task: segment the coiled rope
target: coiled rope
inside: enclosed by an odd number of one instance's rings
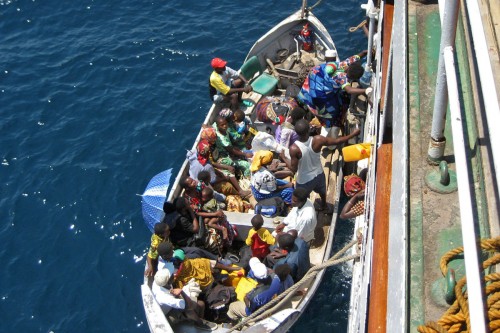
[[[458,281],[454,289],[456,298],[454,302],[441,318],[436,322],[429,322],[417,328],[418,332],[423,333],[447,332],[448,333],[471,332],[469,310],[467,301],[466,282],[466,277]],[[500,273],[492,273],[484,276],[485,286],[485,292],[487,300],[489,331],[496,333],[500,333]],[[483,271],[494,265],[500,263],[500,237],[492,239],[482,240],[480,244],[483,251],[494,252],[491,257],[483,262]],[[447,266],[450,261],[457,256],[463,253],[463,247],[459,247],[446,253],[442,258],[440,262],[440,268],[443,276],[446,276],[448,270]]]
[[[366,19],[364,20],[356,26],[354,27],[350,27],[349,30],[348,28],[349,32],[354,32],[356,31],[367,23],[367,20]]]
[[[339,259],[338,258],[359,241],[355,239],[350,243],[348,244],[328,260],[321,264],[313,267],[307,272],[303,278],[292,286],[265,305],[247,317],[241,322],[231,328],[228,333],[239,329],[250,323],[254,323],[267,317],[273,314],[278,308],[289,300],[301,286],[316,276],[318,272],[326,268],[358,258],[361,255],[357,254],[343,257]]]

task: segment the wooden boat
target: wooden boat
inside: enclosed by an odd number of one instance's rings
[[[262,68],[266,68],[265,72],[278,78],[278,88],[283,88],[291,82],[307,75],[309,69],[315,65],[324,62],[324,52],[329,49],[337,50],[328,32],[318,19],[310,12],[303,10],[299,10],[278,24],[256,42],[250,50],[245,61],[251,60],[255,56]],[[340,167],[340,157],[338,151],[322,155],[326,175],[328,191],[327,196],[330,205],[334,207],[333,215],[318,213],[318,223],[315,242],[310,248],[310,257],[312,265],[319,265],[330,257],[336,220],[340,184],[342,179]],[[293,299],[291,308],[282,309],[266,319],[255,323],[245,331],[274,332],[285,332],[294,324],[307,306],[318,288],[325,271],[321,271],[306,287],[307,292],[302,296],[297,296]],[[151,332],[197,332],[196,328],[185,321],[179,323],[169,322],[152,295],[151,289],[153,278],[145,278],[142,287],[142,296],[147,320]],[[254,214],[225,212],[230,222],[238,228],[239,237],[244,240],[251,226],[250,221]],[[296,38],[305,23],[309,23],[309,27],[313,31],[315,44],[313,53],[301,50],[301,42]],[[171,201],[181,194],[181,189],[178,185],[179,180],[188,174],[189,166],[185,160],[172,186],[167,200]],[[203,123],[212,124],[221,107],[213,104]],[[243,95],[243,100],[250,100],[254,106],[263,96],[255,92]],[[264,227],[273,230],[275,226],[272,219],[266,217]],[[245,112],[254,119],[253,107],[248,107]],[[253,122],[259,130],[269,125],[257,122]],[[278,95],[284,93],[284,89],[276,89],[273,94]],[[219,326],[215,332],[224,332],[229,329]],[[200,137],[199,133],[192,148],[196,147]]]

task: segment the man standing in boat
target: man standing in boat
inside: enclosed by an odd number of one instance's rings
[[[357,128],[349,135],[336,138],[318,135],[311,137],[309,136],[310,125],[306,120],[302,119],[297,122],[294,129],[300,138],[291,145],[289,151],[291,160],[286,159],[283,152],[281,154],[282,159],[284,160],[290,170],[296,173],[296,187],[306,189],[307,193],[316,192],[320,197],[320,204],[317,210],[324,210],[327,208],[326,195],[326,181],[320,156],[322,147],[327,146],[341,144],[358,135],[361,131]]]
[[[214,103],[219,103],[223,101],[229,101],[231,105],[231,109],[233,112],[239,109],[239,102],[241,93],[244,92],[248,93],[252,91],[252,87],[248,85],[248,81],[238,72],[227,66],[226,67],[227,62],[219,58],[215,58],[211,60],[211,65],[214,70],[211,74],[209,81],[210,83],[210,95],[212,96]]]

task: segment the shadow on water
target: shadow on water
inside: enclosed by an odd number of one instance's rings
[[[340,265],[327,268],[322,282],[311,302],[299,320],[292,328],[290,332],[298,333],[306,331],[310,333],[317,332],[347,332],[349,306],[351,282],[351,263],[345,263]],[[339,251],[352,240],[354,225],[353,220],[344,220],[339,218],[337,221],[333,246],[332,255]],[[342,196],[340,200],[339,211],[340,211],[349,198]],[[327,321],[311,321],[312,317],[321,318],[331,318]]]

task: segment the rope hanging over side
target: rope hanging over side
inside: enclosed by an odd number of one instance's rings
[[[357,30],[365,25],[366,25],[367,21],[366,19],[364,20],[356,26],[355,27],[351,27],[347,30],[349,30],[349,32],[353,32],[357,31]]]
[[[294,296],[296,291],[308,281],[316,277],[317,273],[325,268],[329,267],[358,258],[359,258],[359,254],[348,256],[338,259],[344,253],[358,242],[356,238],[350,243],[348,244],[325,262],[319,265],[313,267],[307,272],[303,278],[285,291],[250,315],[229,330],[228,333],[238,330],[249,323],[254,323],[271,315],[283,304],[287,302],[290,298]]]
[[[423,333],[437,333],[448,332],[452,333],[465,332],[471,332],[469,309],[467,299],[466,277],[464,277],[457,282],[454,290],[456,298],[454,302],[437,322],[429,322],[417,328],[418,332]],[[484,276],[486,301],[489,331],[497,333],[500,333],[500,273],[492,273]],[[483,271],[486,272],[490,267],[500,263],[500,237],[492,239],[482,240],[480,244],[483,251],[493,252],[489,258],[483,262]],[[444,277],[448,270],[447,265],[453,258],[463,253],[463,247],[459,247],[448,252],[443,256],[440,262],[440,269]]]

